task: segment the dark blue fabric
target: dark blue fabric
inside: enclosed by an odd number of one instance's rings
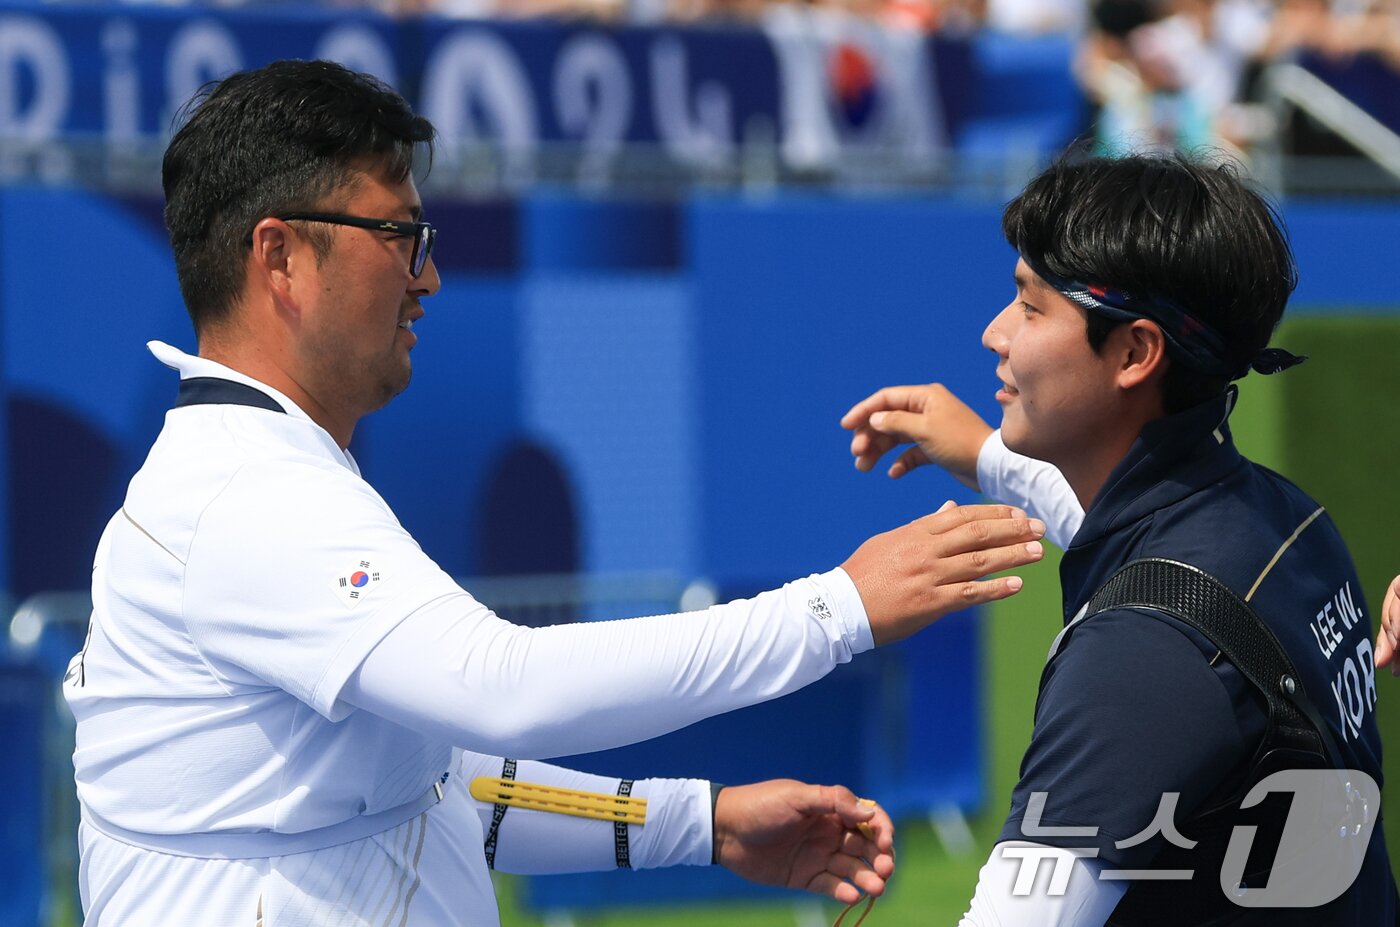
[[[285,409],[273,398],[260,390],[242,383],[215,377],[194,377],[181,380],[174,408],[196,405],[211,404],[232,404],[249,406],[285,414]]]
[[[1258,583],[1249,603],[1279,638],[1349,765],[1382,781],[1380,740],[1375,721],[1372,624],[1348,550],[1326,512],[1298,531],[1320,506],[1286,479],[1240,456],[1225,424],[1236,393],[1149,424],[1092,503],[1060,566],[1065,620],[1069,622],[1103,583],[1130,560],[1158,556],[1189,563],[1216,576],[1244,599]],[[1000,840],[1025,840],[1065,847],[1096,847],[1113,868],[1148,868],[1166,841],[1161,835],[1128,849],[1114,844],[1149,829],[1163,792],[1180,792],[1176,823],[1232,797],[1243,781],[1268,720],[1263,699],[1225,660],[1210,664],[1216,650],[1201,634],[1155,611],[1122,609],[1103,613],[1078,625],[1044,673],[1033,735]],[[1328,923],[1394,924],[1393,886],[1383,834],[1376,828],[1360,878]],[[1048,792],[1041,825],[1098,826],[1096,837],[1022,834],[1027,802],[1032,792]],[[1296,531],[1298,535],[1270,568],[1268,564]]]

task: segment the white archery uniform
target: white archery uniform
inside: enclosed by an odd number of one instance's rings
[[[76,780],[82,809],[80,886],[88,924],[310,925],[490,925],[499,922],[482,846],[491,811],[468,798],[463,778],[500,774],[501,756],[546,757],[604,749],[658,735],[715,714],[794,691],[874,644],[855,585],[839,568],[742,601],[691,614],[531,629],[511,625],[477,602],[426,556],[332,438],[284,395],[223,366],[152,342],[152,353],[182,374],[182,403],[174,409],[98,545],[93,574],[93,616],[88,642],[72,662],[63,690],[77,719]],[[514,871],[576,871],[617,865],[612,825],[512,809],[497,835],[496,865]],[[708,784],[693,780],[642,780],[632,793],[651,800],[647,825],[629,828],[632,867],[707,862],[711,848]],[[525,763],[518,778],[613,792],[618,782]]]

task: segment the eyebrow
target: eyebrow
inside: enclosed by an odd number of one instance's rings
[[[423,208],[420,203],[408,207],[408,210],[410,217],[414,222],[422,221],[423,213]]]
[[[1013,280],[1019,294],[1025,295],[1044,294],[1048,292],[1056,292],[1053,287],[1032,272],[1018,270],[1013,273]]]

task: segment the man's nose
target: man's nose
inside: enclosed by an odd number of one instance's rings
[[[983,346],[1001,356],[1006,356],[1009,341],[1008,331],[1011,321],[1007,314],[1016,308],[1014,301],[1006,307],[991,320],[983,332],[982,339]]]
[[[418,278],[412,279],[411,293],[418,298],[435,295],[441,288],[441,279],[436,267],[434,257],[430,254],[426,261],[422,272]]]

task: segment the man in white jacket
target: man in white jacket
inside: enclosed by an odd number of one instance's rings
[[[199,104],[165,153],[166,217],[183,294],[199,339],[198,357],[152,342],[152,353],[180,374],[179,398],[96,550],[91,630],[64,683],[77,722],[76,781],[82,808],[80,889],[89,925],[490,925],[499,921],[488,870],[554,872],[718,862],[751,879],[810,890],[846,902],[881,892],[894,867],[890,819],[841,788],[780,781],[722,790],[700,780],[610,780],[545,765],[537,760],[627,744],[803,687],[863,650],[907,636],[952,610],[1014,594],[1020,580],[977,578],[1039,559],[1043,525],[1006,506],[951,507],[866,542],[840,567],[755,597],[691,614],[531,629],[499,619],[442,571],[405,531],[347,452],[356,423],[407,387],[423,304],[441,285],[410,165],[434,130],[386,85],[331,63],[286,61],[228,77]],[[571,817],[470,798],[467,784],[480,776],[648,800],[645,824]]]

